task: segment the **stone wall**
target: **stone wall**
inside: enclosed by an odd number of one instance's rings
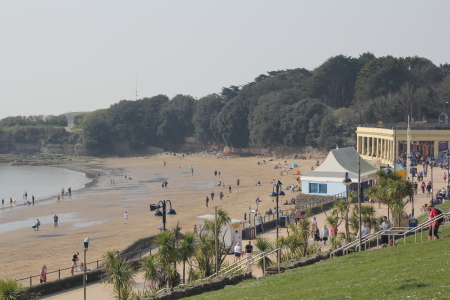
[[[245,273],[238,275],[216,279],[210,282],[196,283],[175,288],[173,291],[162,292],[157,295],[149,295],[144,297],[143,299],[151,300],[173,300],[202,294],[202,293],[214,291],[222,289],[230,285],[235,285],[240,283],[244,280],[253,278],[251,273]]]

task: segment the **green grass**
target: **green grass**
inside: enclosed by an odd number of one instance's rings
[[[450,254],[450,238],[416,244],[410,244],[359,253],[355,253],[345,256],[331,259],[312,265],[292,270],[282,274],[254,280],[248,280],[238,285],[218,291],[205,293],[188,299],[273,299],[434,299],[450,299],[448,292],[450,285],[450,262],[447,258]]]

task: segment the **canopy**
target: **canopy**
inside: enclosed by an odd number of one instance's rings
[[[295,175],[300,175],[301,173],[298,169],[294,169],[293,172]]]
[[[291,166],[291,168],[296,168],[299,166],[297,164],[293,163],[289,166]]]

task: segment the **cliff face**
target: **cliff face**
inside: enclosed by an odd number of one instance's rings
[[[11,145],[10,152],[14,153],[27,154],[41,153],[46,154],[61,154],[75,156],[86,156],[86,151],[82,144],[54,144],[44,143],[28,144],[16,143]]]

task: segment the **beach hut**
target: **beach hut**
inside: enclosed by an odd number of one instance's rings
[[[244,220],[231,219],[228,223],[222,226],[221,230],[221,234],[218,240],[222,241],[222,238],[227,247],[233,246],[234,242],[233,238],[236,230],[238,230],[238,234],[242,237],[242,231],[244,228]],[[199,232],[202,232],[204,225],[205,221],[215,222],[214,215],[205,215],[196,217],[199,223]],[[231,247],[230,253],[234,251],[234,247]],[[208,231],[203,230],[203,233]]]
[[[293,163],[289,166],[292,168],[296,168],[299,166],[297,164]]]
[[[355,148],[349,147],[350,148],[335,149],[330,151],[325,161],[318,167],[315,170],[302,174],[302,190],[303,194],[317,194],[334,196],[335,195],[345,195],[346,191],[346,187],[342,182],[347,171],[352,183],[349,187],[349,191],[356,191],[358,188],[358,162],[360,157]],[[364,195],[364,190],[368,187],[372,186],[374,182],[378,168],[369,163],[361,157],[360,162],[361,186],[361,194]]]
[[[293,172],[293,174],[298,175],[302,174],[301,173],[298,169],[294,169]]]

